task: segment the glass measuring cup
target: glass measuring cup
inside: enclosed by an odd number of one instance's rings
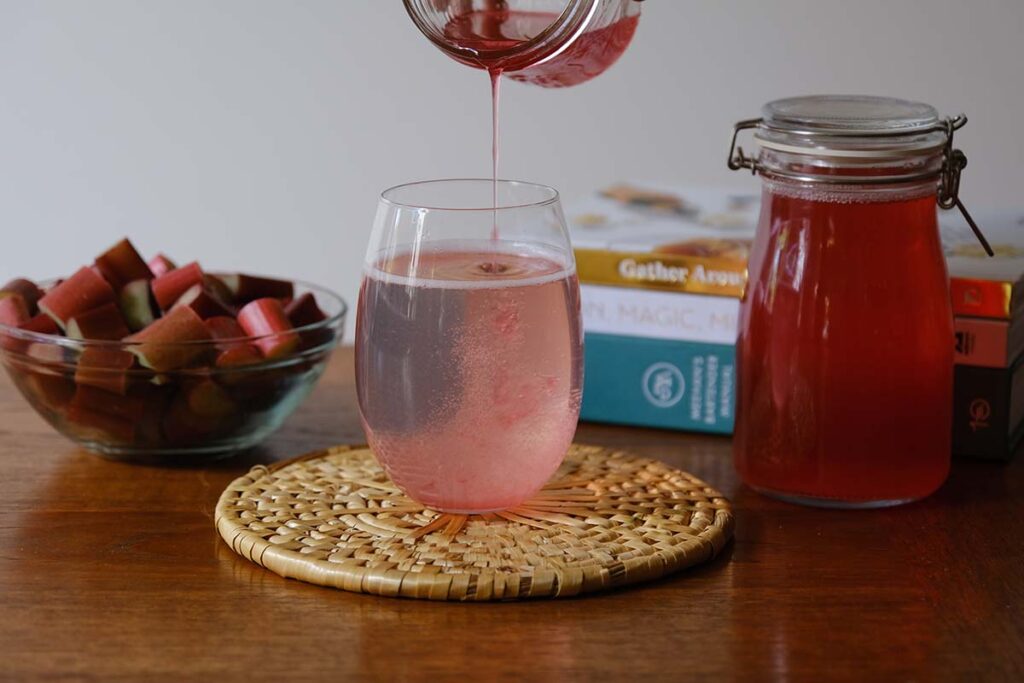
[[[510,79],[547,87],[566,87],[585,82],[603,73],[622,55],[632,40],[640,15],[640,0],[404,0],[407,11],[420,31],[440,49],[454,59],[470,66],[508,75]]]

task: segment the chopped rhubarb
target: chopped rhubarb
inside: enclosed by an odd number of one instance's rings
[[[13,280],[0,289],[0,351],[9,374],[34,407],[55,426],[92,448],[131,446],[141,452],[220,448],[280,417],[275,411],[289,409],[324,367],[321,343],[334,340],[337,329],[322,323],[327,317],[311,292],[297,296],[292,282],[246,274],[209,275],[195,262],[179,267],[161,253],[147,263],[128,239],[122,239],[67,279],[41,287],[24,278]]]
[[[25,344],[25,356],[32,359],[26,363],[26,367],[39,366],[47,366],[47,369],[53,372],[59,372],[68,361],[69,356],[72,352],[59,345],[50,343],[39,343],[34,342]]]
[[[204,283],[207,293],[213,297],[226,308],[231,309],[232,316],[237,312],[233,305],[234,297],[233,293],[221,277],[214,275],[207,274],[204,278]]]
[[[253,341],[265,358],[278,358],[292,352],[297,347],[299,339],[287,317],[280,301],[274,298],[262,298],[251,302],[241,309],[238,316],[238,322],[248,335],[261,338]]]
[[[141,331],[124,340],[133,344],[130,350],[138,357],[141,364],[159,373],[185,367],[209,351],[204,345],[186,342],[210,341],[213,337],[201,318],[190,307],[183,306],[172,309],[169,313]]]
[[[31,321],[28,310],[23,298],[20,294],[12,294],[0,299],[0,324],[15,328],[22,328]],[[19,338],[0,331],[0,347],[15,353],[21,351],[26,342]]]
[[[58,335],[60,331],[55,322],[47,315],[40,313],[18,327],[23,331],[47,335]],[[0,346],[14,353],[21,353],[31,342],[27,339],[21,339],[8,335],[4,335],[0,342]],[[0,303],[0,309],[4,305]]]
[[[96,388],[80,385],[69,405],[67,416],[70,421],[74,423],[79,434],[97,432],[99,438],[108,438],[119,442],[128,443],[134,441],[137,423],[143,415],[143,404],[135,398],[117,395]]]
[[[306,292],[301,295],[290,302],[285,308],[286,315],[293,326],[297,328],[315,324],[326,319],[326,315],[321,310],[318,306],[314,295],[310,292]]]
[[[244,274],[232,274],[219,276],[231,292],[235,303],[244,305],[258,299],[268,298],[279,299],[291,299],[294,294],[294,287],[292,282],[278,279],[261,277]]]
[[[136,425],[133,421],[93,410],[83,401],[73,399],[67,411],[67,419],[73,426],[72,428],[78,438],[129,445],[133,443],[135,439]]]
[[[161,253],[152,258],[147,265],[155,277],[158,277],[177,268],[176,264],[170,259]]]
[[[31,317],[29,309],[23,297],[19,294],[11,294],[0,299],[0,324],[6,325],[12,327],[21,327],[30,321]]]
[[[256,411],[268,409],[275,405],[299,383],[303,381],[303,372],[293,365],[285,367],[269,367],[265,365],[250,369],[239,367],[233,372],[226,370],[216,375],[217,379],[228,389],[235,400],[246,409]]]
[[[137,280],[148,280],[154,277],[152,271],[128,239],[123,239],[95,259],[95,266],[116,291],[120,291],[128,283]]]
[[[25,368],[17,371],[16,375],[12,370],[12,377],[32,403],[43,410],[58,414],[63,412],[70,402],[76,391],[76,385],[68,376],[59,372],[45,368]]]
[[[237,368],[262,362],[264,360],[262,355],[256,347],[250,344],[239,344],[223,351],[219,354],[216,360],[216,367],[219,369],[228,369]]]
[[[142,417],[135,423],[136,445],[159,445],[163,444],[162,422],[175,392],[173,387],[158,387],[147,385],[149,390],[137,398],[142,404]]]
[[[39,309],[55,320],[62,329],[66,329],[68,321],[76,315],[114,301],[116,296],[108,282],[91,268],[82,266],[73,276],[57,285],[42,297],[38,303]]]
[[[118,306],[112,302],[77,315],[69,321],[67,328],[67,335],[72,338],[83,340],[103,340],[114,341],[119,340],[129,335],[130,331],[126,324]]]
[[[218,340],[237,340],[245,337],[246,333],[233,317],[223,316],[216,316],[205,319],[205,323],[214,339]]]
[[[232,425],[221,416],[196,414],[190,407],[190,397],[192,393],[190,388],[184,388],[166,410],[162,425],[162,432],[164,437],[169,443],[181,446],[205,442],[212,434],[231,429]]]
[[[156,320],[149,280],[135,280],[125,285],[119,295],[119,307],[129,329],[133,332],[138,332]]]
[[[79,385],[74,401],[82,404],[98,412],[131,420],[137,420],[142,417],[144,410],[144,402],[140,397],[124,395],[109,392],[100,388]]]
[[[22,297],[28,309],[30,315],[35,315],[37,311],[37,306],[38,302],[44,295],[43,291],[32,281],[24,278],[17,278],[4,285],[0,290],[0,298],[16,294]]]
[[[39,313],[25,323],[20,326],[20,329],[40,334],[55,335],[60,332],[59,328],[55,322],[50,317],[43,313]]]
[[[165,312],[169,311],[185,292],[194,286],[203,284],[204,275],[198,263],[194,262],[187,265],[168,272],[154,279],[151,284],[153,294],[160,309]]]
[[[80,386],[91,387],[120,395],[126,394],[129,387],[130,376],[129,371],[134,364],[135,357],[130,353],[116,348],[106,348],[98,347],[87,347],[80,356],[75,374],[75,380]]]
[[[204,285],[197,284],[188,289],[176,302],[174,306],[187,306],[193,309],[202,319],[232,315],[230,311],[205,289]]]
[[[223,418],[237,411],[238,407],[228,394],[216,383],[211,380],[203,380],[192,386],[186,393],[188,409],[191,413],[204,417]]]

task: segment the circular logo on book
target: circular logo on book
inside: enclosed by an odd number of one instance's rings
[[[654,406],[660,408],[668,408],[674,406],[682,399],[685,392],[685,380],[681,371],[673,364],[666,362],[660,362],[652,365],[644,372],[642,380],[642,388],[645,398]]]

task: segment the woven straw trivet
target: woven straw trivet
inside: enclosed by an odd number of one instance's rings
[[[575,444],[554,479],[529,502],[506,512],[470,516],[440,513],[415,503],[392,484],[367,447],[340,446],[266,468],[259,465],[227,487],[216,506],[216,525],[222,537],[238,554],[282,576],[356,592],[437,600],[479,601],[571,596],[650,580],[713,558],[731,538],[735,521],[728,501],[704,482],[660,462],[620,451]]]

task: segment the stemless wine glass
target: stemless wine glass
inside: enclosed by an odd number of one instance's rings
[[[573,438],[579,413],[582,379],[582,349],[579,292],[574,260],[557,191],[548,187],[521,182],[474,179],[419,182],[392,188],[382,194],[366,258],[357,311],[356,380],[362,423],[372,450],[395,483],[418,502],[447,512],[478,513],[515,507],[540,489],[558,468]]]

